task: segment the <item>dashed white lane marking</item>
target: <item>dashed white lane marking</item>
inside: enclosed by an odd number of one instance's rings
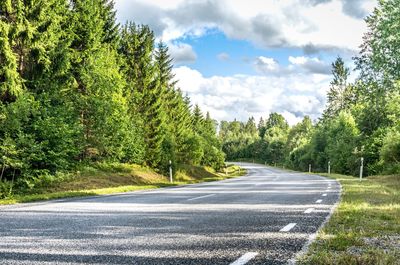
[[[296,223],[290,223],[284,227],[281,229],[280,228],[280,232],[287,232],[291,230],[295,225],[296,227]]]
[[[327,193],[322,194],[323,197],[326,197],[327,195]]]
[[[229,265],[243,265],[250,261],[252,259],[259,254],[256,252],[247,252],[238,259]]]
[[[190,201],[200,199],[208,197],[214,196],[217,194],[208,194],[210,195],[206,195],[202,196],[189,199],[187,200]]]
[[[305,211],[303,212],[307,214],[311,213],[314,209],[315,208],[309,208]]]
[[[320,199],[315,202],[317,203],[321,203],[323,201]]]

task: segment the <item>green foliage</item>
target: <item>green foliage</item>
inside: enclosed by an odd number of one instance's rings
[[[314,171],[326,172],[330,160],[332,172],[357,175],[359,170],[360,158],[364,158],[364,173],[368,175],[383,173],[400,173],[399,139],[400,135],[400,43],[400,0],[381,0],[374,11],[366,20],[369,31],[365,33],[359,56],[354,59],[360,74],[355,83],[348,83],[350,69],[346,67],[342,58],[338,57],[332,64],[332,79],[327,96],[327,105],[320,120],[313,126],[309,118],[305,118],[302,122],[289,128],[282,115],[272,112],[266,122],[261,117],[258,127],[258,138],[245,133],[245,124],[237,121],[229,122],[222,121],[220,128],[220,138],[223,143],[223,149],[229,159],[250,158],[267,162],[271,164],[280,164],[294,169],[307,171],[310,163]]]
[[[332,171],[337,172],[348,174],[356,174],[357,165],[356,167],[357,155],[356,150],[358,142],[359,131],[352,115],[346,112],[340,112],[338,117],[332,120],[330,124],[328,125],[326,133],[327,133],[326,152],[328,158],[330,159],[332,167]]]
[[[0,2],[0,181],[2,198],[15,189],[26,191],[52,183],[62,178],[60,172],[67,172],[94,162],[124,162],[145,164],[165,173],[171,160],[174,167],[182,163],[211,166],[217,169],[223,166],[224,158],[219,141],[216,136],[216,125],[209,115],[204,118],[199,107],[193,114],[189,98],[178,89],[172,71],[172,60],[164,43],[159,43],[156,49],[154,33],[147,25],[138,26],[130,22],[121,28],[116,19],[113,0],[70,0],[44,0],[30,1],[14,0]]]
[[[385,165],[385,172],[389,173],[393,173],[400,172],[400,131],[395,129],[391,129],[388,133],[383,140],[383,144],[380,153],[381,162]]]
[[[235,120],[231,122],[222,121],[219,134],[220,138],[223,143],[222,148],[226,155],[228,160],[233,160],[243,158],[249,158],[260,159],[269,163],[281,163],[285,155],[285,148],[288,130],[289,127],[286,121],[282,115],[273,112],[265,123],[263,119],[261,119],[257,127],[254,119],[252,116],[246,123],[240,122]]]
[[[350,109],[351,105],[355,103],[356,99],[356,95],[353,90],[355,90],[353,86],[348,84],[347,80],[350,74],[350,69],[344,66],[344,62],[341,57],[338,57],[334,63],[332,63],[332,71],[333,79],[330,84],[330,88],[327,94],[327,106],[322,116],[326,119],[334,118],[336,116],[342,111]]]

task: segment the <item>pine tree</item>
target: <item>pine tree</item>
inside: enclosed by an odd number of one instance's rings
[[[110,44],[115,48],[117,47],[119,40],[120,37],[119,32],[120,25],[116,22],[116,10],[114,9],[115,1],[113,0],[101,0],[100,11],[102,17],[104,18],[105,22],[103,26],[102,42]]]
[[[22,79],[18,71],[19,59],[18,54],[14,53],[16,49],[15,40],[16,38],[15,33],[21,20],[22,12],[19,7],[20,5],[7,1],[2,1],[0,4],[0,72],[0,99],[2,103],[6,103],[14,101],[18,95],[22,94]]]
[[[129,98],[130,113],[141,113],[145,145],[145,162],[150,166],[156,168],[162,167],[161,163],[162,155],[162,144],[165,138],[165,114],[162,110],[162,102],[160,81],[157,78],[157,68],[154,62],[154,34],[148,26],[137,26],[133,23],[129,23],[123,28],[121,41],[120,52],[125,58],[125,75],[127,76],[128,84],[127,94]]]
[[[104,28],[108,21],[107,17],[103,17],[104,13],[104,1],[100,0],[93,0],[89,2],[84,0],[72,0],[72,15],[73,23],[72,30],[74,38],[70,47],[72,51],[71,58],[71,72],[74,86],[77,92],[75,101],[76,107],[79,111],[79,118],[82,131],[82,139],[84,147],[81,157],[84,158],[113,157],[123,157],[124,139],[128,133],[127,130],[128,126],[126,116],[127,106],[123,97],[123,93],[124,82],[119,72],[119,67],[117,59],[117,55],[109,43],[104,42],[105,33]]]
[[[68,15],[67,3],[56,0],[49,0],[47,1],[7,1],[1,3],[0,16],[0,29],[5,30],[0,36],[4,40],[0,42],[0,52],[8,56],[0,55],[1,67],[0,72],[4,71],[6,84],[14,86],[14,90],[1,89],[2,114],[6,117],[1,121],[0,141],[12,141],[18,154],[19,162],[14,164],[21,167],[16,169],[18,175],[31,174],[35,171],[44,169],[53,172],[57,169],[65,168],[71,164],[76,154],[74,124],[70,123],[71,111],[69,97],[59,92],[68,86],[65,76],[65,60],[67,51],[66,47],[69,43],[68,30],[65,26]],[[13,70],[4,68],[12,65]],[[8,54],[1,51],[8,50]],[[13,57],[13,63],[9,59]]]
[[[330,84],[330,88],[328,92],[327,99],[327,107],[325,110],[323,115],[325,119],[336,117],[340,111],[347,110],[351,104],[355,101],[354,97],[355,97],[354,93],[352,90],[353,87],[346,82],[350,73],[350,69],[344,66],[344,62],[341,57],[338,57],[332,65],[332,71],[333,79]]]
[[[245,126],[245,132],[251,136],[251,137],[255,138],[257,134],[257,126],[256,126],[254,117],[250,117]]]
[[[198,134],[201,134],[203,129],[204,123],[204,117],[200,108],[198,104],[197,103],[194,107],[192,117],[192,127],[194,132]]]
[[[263,118],[264,117],[260,117],[260,118],[259,122],[257,126],[258,134],[261,139],[264,137],[265,133],[265,122]]]

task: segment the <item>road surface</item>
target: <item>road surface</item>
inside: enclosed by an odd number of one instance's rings
[[[242,166],[248,169],[248,175],[235,179],[147,191],[127,193],[114,195],[69,199],[0,207],[0,264],[209,264],[286,264],[299,252],[328,216],[331,209],[339,197],[340,186],[336,181],[313,175],[285,171],[242,162]]]

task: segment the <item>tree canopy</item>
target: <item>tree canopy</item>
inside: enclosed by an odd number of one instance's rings
[[[360,73],[354,84],[348,81],[350,70],[345,64],[342,58],[338,57],[332,64],[332,79],[327,95],[327,104],[322,117],[313,124],[309,117],[305,116],[303,121],[289,128],[283,116],[277,113],[271,113],[266,121],[261,117],[258,127],[258,135],[250,134],[246,131],[246,124],[238,121],[226,122],[221,122],[220,137],[228,159],[236,159],[245,158],[256,159],[271,164],[277,164],[299,170],[308,170],[309,163],[317,171],[326,171],[330,160],[333,172],[352,174],[356,174],[360,163],[360,158],[364,157],[366,174],[395,173],[400,173],[400,103],[399,99],[400,91],[400,26],[400,0],[381,0],[374,12],[365,19],[369,30],[365,33],[359,55],[355,59],[356,69]]]
[[[44,176],[51,175],[56,176],[58,171],[73,170],[82,164],[103,161],[134,163],[146,165],[156,169],[161,173],[166,172],[170,159],[174,165],[188,163],[210,166],[217,169],[223,166],[224,160],[220,142],[216,134],[216,124],[209,114],[205,115],[198,106],[192,107],[189,99],[179,88],[172,71],[173,63],[165,43],[155,43],[155,35],[150,27],[129,22],[121,26],[116,22],[114,4],[112,0],[41,0],[33,1],[12,0],[0,2],[0,181],[15,180],[17,188],[29,188]]]

